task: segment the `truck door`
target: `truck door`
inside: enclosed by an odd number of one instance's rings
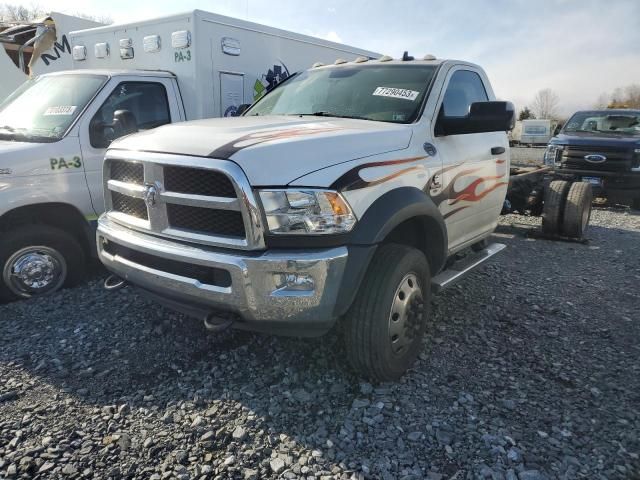
[[[488,83],[479,72],[468,66],[453,67],[449,72],[439,99],[439,107],[435,110],[434,127],[434,142],[443,161],[442,173],[438,176],[437,181],[441,187],[438,204],[446,223],[449,234],[449,246],[451,250],[469,243],[479,236],[494,229],[498,215],[503,203],[508,181],[508,139],[505,132],[476,133],[470,134],[444,135],[439,131],[438,120],[444,116],[463,117],[468,114],[471,103],[489,101]]]
[[[102,164],[106,149],[112,141],[128,132],[122,130],[114,118],[114,113],[119,110],[125,110],[131,113],[131,117],[135,122],[135,127],[139,132],[183,119],[181,108],[171,78],[127,77],[112,78],[109,88],[105,88],[84,115],[80,130],[80,141],[83,154],[86,176],[96,216],[103,212],[104,206],[102,175]]]
[[[224,72],[220,72],[220,103],[221,107],[220,116],[234,116],[239,105],[243,104],[244,92],[244,74],[240,73]]]

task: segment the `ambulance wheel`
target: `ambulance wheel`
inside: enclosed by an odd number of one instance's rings
[[[556,235],[560,233],[562,228],[562,219],[564,211],[564,207],[571,183],[563,180],[553,180],[545,190],[543,210],[542,213],[542,232],[549,235]]]
[[[65,286],[73,285],[83,278],[85,267],[85,252],[76,238],[63,230],[45,225],[30,225],[19,226],[0,237],[0,300],[7,301],[50,294]]]

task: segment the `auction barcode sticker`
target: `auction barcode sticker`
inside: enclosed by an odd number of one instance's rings
[[[416,99],[420,92],[406,89],[386,87],[377,87],[373,94],[375,96],[381,96],[395,98],[404,99],[412,101]]]
[[[43,114],[43,116],[64,115],[71,115],[76,111],[77,106],[52,106],[47,108]]]

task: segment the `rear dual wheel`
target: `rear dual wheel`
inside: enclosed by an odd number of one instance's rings
[[[591,185],[586,182],[570,182],[562,180],[555,180],[550,183],[545,192],[542,220],[542,229],[545,234],[552,235],[559,235],[579,239],[583,237],[587,229],[592,208],[593,195]]]
[[[593,196],[591,184],[584,182],[575,182],[570,187],[565,204],[564,211],[562,231],[564,235],[574,238],[582,238],[587,229],[589,223],[592,207]]]

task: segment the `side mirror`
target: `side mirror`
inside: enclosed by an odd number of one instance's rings
[[[453,117],[441,116],[438,120],[437,130],[439,134],[444,135],[469,134],[476,133],[495,132],[502,131],[506,132],[512,130],[515,125],[515,108],[511,102],[501,101],[488,101],[486,102],[475,102],[471,104],[469,114],[463,117]]]
[[[131,111],[127,110],[115,110],[113,120],[113,125],[115,129],[117,137],[115,138],[122,136],[137,132],[138,132],[138,128],[135,116]]]
[[[249,108],[252,105],[248,104],[242,104],[238,106],[234,115],[235,116],[240,116],[244,114]]]

